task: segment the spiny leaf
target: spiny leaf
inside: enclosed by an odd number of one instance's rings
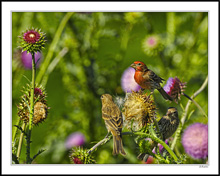
[[[27,136],[27,134],[20,126],[14,125],[16,127],[23,133],[24,133],[25,136]]]
[[[35,154],[31,160],[31,162],[38,156],[46,150],[47,149],[40,149],[36,155]]]

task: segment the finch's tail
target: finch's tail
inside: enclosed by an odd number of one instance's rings
[[[164,98],[164,99],[168,100],[173,101],[173,98],[172,98],[166,93],[162,87],[159,89],[158,90],[160,93]]]
[[[122,155],[126,155],[126,154],[123,148],[122,139],[120,136],[113,136],[113,153],[111,154],[115,155],[121,153]]]

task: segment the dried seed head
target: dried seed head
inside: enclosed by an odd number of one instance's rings
[[[47,117],[48,110],[46,109],[48,109],[47,105],[43,104],[45,103],[40,102],[36,102],[36,104],[34,106],[34,114],[33,123],[36,124],[37,124],[44,121]]]
[[[123,111],[124,122],[124,126],[128,129],[131,129],[131,125],[133,120],[133,124],[132,129],[136,131],[141,129],[148,123],[150,123],[152,118],[154,118],[155,114],[155,110],[156,108],[151,93],[150,95],[144,94],[140,92],[134,92],[126,94],[126,96]]]
[[[36,86],[34,92],[34,102],[36,102],[34,106],[34,111],[33,124],[39,124],[39,123],[44,121],[47,117],[49,107],[47,105],[46,94],[42,86]],[[30,85],[28,85],[21,91],[24,93],[23,96],[22,96],[18,106],[18,115],[22,121],[23,120],[26,123],[30,122],[29,121],[29,110],[28,105],[30,108],[30,89],[31,91]]]

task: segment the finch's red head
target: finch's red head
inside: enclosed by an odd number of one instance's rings
[[[148,69],[147,66],[142,62],[140,61],[136,61],[129,66],[133,68],[134,68],[134,69],[139,71],[143,71]]]

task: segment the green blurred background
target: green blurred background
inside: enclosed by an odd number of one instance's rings
[[[204,12],[110,12],[96,12],[92,13],[86,12],[69,13],[61,12],[12,12],[12,19],[12,125],[16,124],[18,119],[16,106],[19,102],[22,94],[21,89],[29,82],[25,77],[31,80],[31,70],[25,69],[19,61],[18,46],[17,40],[20,33],[30,27],[39,28],[46,33],[47,41],[45,48],[42,52],[43,58],[40,66],[37,70],[37,83],[42,85],[46,88],[48,104],[50,108],[48,117],[45,122],[35,127],[32,132],[31,157],[41,148],[47,150],[36,158],[35,163],[40,164],[69,164],[70,162],[68,155],[70,151],[65,148],[65,143],[67,136],[74,132],[82,132],[85,136],[86,142],[82,147],[87,148],[92,147],[95,143],[104,138],[107,132],[103,121],[101,117],[101,105],[100,96],[104,93],[109,93],[114,96],[124,96],[125,94],[121,87],[121,77],[125,69],[127,69],[132,62],[139,60],[145,62],[150,69],[166,80],[170,77],[178,77],[182,82],[188,82],[184,92],[190,96],[199,89],[208,74],[208,13]],[[127,157],[118,156],[112,157],[112,141],[100,147],[93,154],[96,162],[101,164],[122,163],[143,163],[135,158],[138,154],[138,149],[133,137],[125,136],[123,139],[124,147],[127,153]],[[168,106],[175,106],[178,110],[181,118],[182,110],[179,104],[166,102],[155,90],[154,97],[157,108],[157,114],[158,118],[165,114]],[[201,112],[192,104],[189,111],[195,110],[190,118],[185,124],[183,129],[195,122],[208,123],[207,119],[203,118]],[[208,114],[208,86],[204,91],[195,99]],[[145,38],[152,36],[157,36],[160,44],[154,49],[148,48],[146,52]],[[25,160],[25,144],[22,148],[21,160]],[[188,100],[183,96],[180,103],[185,106]],[[180,141],[178,141],[180,152],[185,152]],[[188,163],[197,163],[198,161],[189,158]],[[13,135],[16,127],[12,127],[12,133]]]

